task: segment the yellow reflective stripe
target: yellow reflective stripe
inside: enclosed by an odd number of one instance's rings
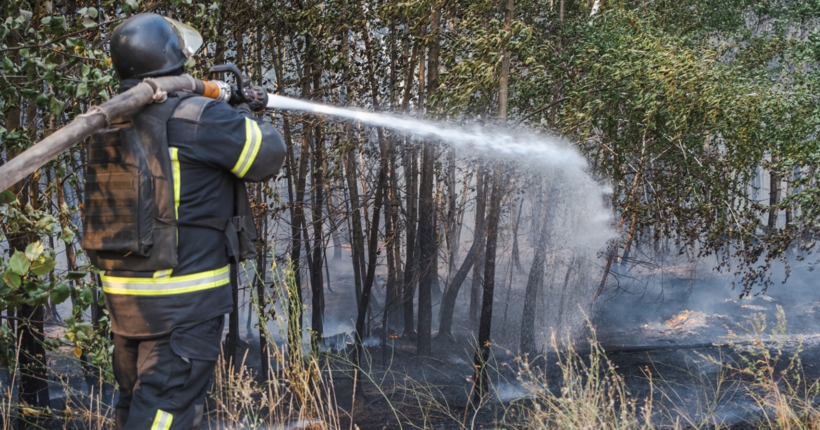
[[[178,155],[178,148],[171,147],[170,150],[170,155],[172,162],[173,181],[174,195],[174,203],[175,215],[178,220],[178,211],[180,200],[180,186],[181,180],[180,167]]]
[[[225,285],[230,282],[229,265],[219,269],[193,274],[173,277],[159,278],[135,278],[106,276],[103,272],[101,276],[104,292],[111,294],[149,296],[179,294],[200,291]]]
[[[155,272],[153,276],[153,278],[170,278],[173,271],[173,269],[163,269],[165,270],[160,270]]]
[[[165,412],[161,410],[157,410],[157,413],[154,420],[152,425],[151,430],[166,430],[170,429],[171,424],[173,420],[173,415],[169,413]]]
[[[235,165],[230,171],[240,178],[245,177],[245,175],[252,165],[256,157],[261,146],[262,136],[261,130],[256,122],[248,118],[245,118],[245,132],[246,140],[242,151]]]
[[[255,133],[255,143],[251,154],[245,166],[238,176],[241,178],[245,176],[248,171],[253,164],[261,146],[262,134],[261,130],[258,125],[255,121],[251,121],[251,125]]]

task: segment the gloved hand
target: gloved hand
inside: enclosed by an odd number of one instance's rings
[[[234,106],[234,109],[245,116],[254,117],[254,116],[248,104],[246,103],[241,103],[239,104]]]

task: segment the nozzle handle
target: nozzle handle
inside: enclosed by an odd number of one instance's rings
[[[260,110],[265,108],[267,104],[267,92],[262,88],[249,85],[247,81],[249,78],[242,73],[235,64],[225,64],[211,67],[209,70],[209,75],[212,80],[218,73],[229,73],[234,75],[236,82],[236,88],[233,88],[227,103],[234,104],[247,103],[250,109],[254,111]]]

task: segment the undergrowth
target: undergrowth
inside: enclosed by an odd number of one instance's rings
[[[636,383],[628,383],[597,340],[593,327],[582,352],[573,348],[571,342],[560,342],[569,347],[560,350],[553,334],[550,353],[540,357],[521,357],[510,363],[491,358],[491,389],[477,405],[446,396],[441,386],[403,374],[388,363],[382,366],[366,355],[356,367],[349,353],[318,352],[302,340],[302,327],[288,322],[285,315],[271,311],[272,303],[279,303],[279,309],[289,309],[294,292],[292,273],[274,268],[273,287],[265,298],[251,300],[262,322],[273,321],[292,345],[277,343],[264,323],[257,326],[270,341],[268,375],[258,375],[247,365],[248,353],[238,361],[219,359],[208,400],[206,429],[359,429],[358,423],[369,423],[364,403],[379,404],[390,418],[385,428],[435,428],[452,429],[495,428],[548,429],[584,429],[729,428],[720,407],[741,397],[753,406],[746,411],[754,418],[750,424],[758,428],[795,429],[820,429],[820,409],[817,405],[820,382],[806,379],[800,355],[803,349],[802,338],[795,342],[785,334],[786,317],[779,306],[775,325],[769,330],[765,315],[759,314],[739,327],[729,329],[729,340],[716,355],[700,354],[702,361],[687,370],[704,391],[694,397],[672,381],[664,380],[650,364],[642,368],[643,386],[635,395]],[[113,428],[112,387],[103,391],[98,383],[80,391],[58,375],[51,375],[69,399],[61,410],[37,409],[18,404],[14,388],[19,375],[10,371],[5,385],[0,386],[0,409],[2,430],[13,429],[15,417],[43,427],[103,429]],[[105,381],[111,372],[103,362],[85,370],[98,373],[98,381]],[[336,396],[350,396],[349,407],[342,408]],[[292,307],[286,312],[297,316],[305,309]],[[708,377],[701,366],[712,366]],[[509,387],[515,387],[514,398],[509,398]]]

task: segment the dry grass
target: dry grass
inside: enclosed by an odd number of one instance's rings
[[[642,370],[646,386],[641,388],[641,398],[632,394],[624,378],[596,339],[594,329],[589,330],[589,351],[581,353],[572,348],[560,350],[553,334],[549,366],[556,368],[553,381],[524,357],[510,367],[491,358],[495,375],[487,397],[476,407],[453,404],[440,388],[429,382],[416,380],[390,369],[373,370],[371,357],[363,357],[361,367],[355,367],[347,357],[311,351],[307,344],[289,351],[286,345],[277,346],[264,324],[259,327],[271,341],[270,358],[272,365],[267,375],[256,375],[246,366],[247,354],[238,364],[219,360],[209,398],[208,429],[354,429],[352,422],[364,422],[354,393],[351,410],[339,408],[334,378],[351,378],[355,387],[366,385],[371,397],[374,391],[399,428],[458,428],[590,429],[727,428],[719,416],[719,405],[730,400],[729,392],[741,392],[754,406],[756,427],[783,429],[820,429],[820,411],[815,400],[820,393],[820,383],[805,378],[800,357],[802,345],[786,347],[785,317],[780,308],[774,329],[769,330],[764,316],[758,315],[741,328],[729,331],[734,340],[728,353],[736,358],[701,356],[715,370],[705,376],[702,368],[687,369],[704,390],[694,405],[674,381],[661,380],[648,366]],[[6,417],[49,417],[60,420],[66,429],[81,423],[84,428],[104,430],[112,427],[111,398],[93,390],[89,393],[75,392],[65,378],[60,380],[69,401],[64,411],[32,410],[17,405],[13,390],[16,374],[11,374],[12,383],[0,388],[0,414]],[[288,272],[273,270],[277,276],[271,299],[287,305],[292,277]],[[274,317],[283,333],[297,329],[280,315]],[[4,418],[1,430],[12,430],[12,421]],[[266,316],[265,307],[254,301],[259,316]],[[516,374],[515,380],[504,380],[502,375]],[[288,338],[302,338],[291,333]]]

